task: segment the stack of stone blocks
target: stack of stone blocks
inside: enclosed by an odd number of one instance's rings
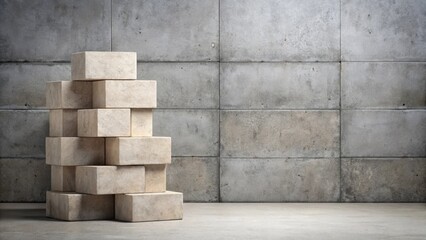
[[[183,198],[182,193],[166,191],[166,166],[171,163],[171,137],[152,137],[152,109],[156,107],[156,80],[135,81],[137,74],[137,65],[136,52],[80,52],[72,55],[72,81],[48,82],[46,92],[46,103],[49,110],[50,136],[46,138],[46,163],[51,166],[51,191],[47,191],[46,210],[47,217],[70,221],[81,220],[115,219],[123,221],[147,221],[181,219],[183,214]]]

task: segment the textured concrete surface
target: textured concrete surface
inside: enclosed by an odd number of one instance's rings
[[[200,203],[184,203],[184,220],[176,221],[148,222],[130,224],[113,221],[100,221],[78,222],[72,223],[52,220],[45,217],[44,210],[0,210],[0,238],[12,240],[41,239],[132,239],[294,239],[301,239],[305,240],[323,238],[335,240],[347,239],[352,240],[403,239],[422,240],[426,238],[426,204],[367,204],[295,203],[289,204],[267,203],[216,203],[212,204]]]
[[[221,158],[220,167],[220,193],[221,201],[226,202],[283,202],[300,201],[323,202],[333,202],[339,199],[340,174],[338,158],[306,159],[301,159],[297,158],[287,159],[276,158],[272,159],[254,159],[232,158]]]
[[[340,96],[339,89],[339,65],[335,63],[223,63],[220,70],[221,84],[220,88],[221,96],[220,102],[222,109],[268,109],[317,108],[322,109],[326,108],[337,109],[339,106],[339,100]]]
[[[426,158],[351,158],[352,159],[342,158],[342,200],[348,202],[372,202],[376,201],[385,202],[426,202]]]
[[[137,51],[138,56],[138,60],[149,61],[214,61],[218,60],[219,39],[218,0],[184,0],[176,2],[175,1],[153,0],[144,1],[112,0],[112,51]]]
[[[70,65],[65,63],[45,63],[47,64],[39,63],[0,63],[0,108],[5,109],[32,109],[45,108],[46,104],[45,95],[46,82],[65,80],[70,79]]]
[[[78,112],[78,136],[83,137],[108,137],[131,136],[131,118],[130,109],[79,109]]]
[[[412,156],[419,157],[426,156],[426,110],[387,110],[375,111],[364,110],[362,111],[342,111],[342,156],[347,157],[361,157],[365,156],[372,157],[399,157]]]
[[[221,157],[335,157],[339,156],[339,116],[338,111],[222,111],[220,123],[221,129]]]
[[[349,61],[426,61],[426,43],[424,40],[426,36],[426,29],[424,23],[426,20],[426,15],[424,11],[426,7],[426,2],[422,0],[396,1],[384,0],[372,1],[358,0],[344,0],[341,6],[341,28],[342,60]]]
[[[157,100],[158,108],[219,108],[219,63],[208,63],[204,62],[198,63],[186,63],[182,62],[172,63],[159,63],[138,63],[138,79],[153,79],[157,80]]]
[[[68,1],[62,0],[37,0],[29,2],[19,1],[8,1],[2,0],[0,4],[0,22],[2,23],[0,29],[0,61],[22,61],[26,60],[35,61],[69,61],[72,53],[87,49],[94,50],[110,50],[111,40],[111,29],[110,25],[111,17],[111,5],[110,1],[100,0],[96,0],[88,2],[75,0]]]
[[[383,62],[379,63],[365,62],[348,62],[342,64],[342,107],[346,109],[363,108],[422,108],[426,107],[426,63],[399,63]]]
[[[215,202],[219,201],[219,158],[213,157],[173,157],[172,162],[167,168],[167,189],[173,191],[182,192],[183,194],[184,201],[193,202]]]
[[[173,139],[172,144],[172,156],[218,156],[219,152],[219,111],[211,110],[191,110],[155,110],[153,119],[154,129],[154,136],[169,136]]]
[[[248,0],[241,1],[223,0],[220,3],[220,38],[221,42],[220,53],[221,60],[226,61],[333,61],[339,60],[340,34],[340,19],[339,12],[340,4],[338,0],[328,0],[318,1],[314,0],[296,1],[266,0],[268,1]]]

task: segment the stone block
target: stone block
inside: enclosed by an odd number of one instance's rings
[[[81,110],[78,110],[78,136],[83,137],[107,137],[126,136],[130,136],[131,129],[130,124],[130,109],[85,109]]]
[[[342,158],[341,162],[342,182],[342,201],[347,202],[426,202],[426,158]]]
[[[138,54],[138,60],[147,61],[218,61],[219,51],[219,5],[218,0],[201,1],[181,0],[177,2],[159,1],[155,0],[135,1],[124,1],[112,1],[112,51],[132,51],[136,50]]]
[[[342,65],[342,107],[346,109],[375,108],[413,108],[426,107],[426,63],[380,62],[382,63],[372,62],[344,62]]]
[[[88,82],[64,81],[60,81],[58,82],[48,82],[46,85],[46,104],[47,108],[52,109],[75,109],[92,108],[92,83]]]
[[[221,63],[220,70],[221,78],[220,85],[220,100],[221,108],[228,109],[335,109],[339,108],[340,94],[340,65],[337,63]]]
[[[166,171],[167,165],[165,164],[158,164],[154,165],[145,165],[145,192],[165,192],[166,190]]]
[[[91,138],[69,137],[46,137],[46,164],[51,165],[69,166],[88,165],[100,165],[105,163],[104,153],[105,147],[105,143],[104,138]]]
[[[120,81],[108,80],[103,81],[97,81],[93,83],[93,108],[156,108],[157,91],[156,86],[157,86],[156,81],[152,80],[146,80],[126,81],[124,80]]]
[[[163,193],[149,193],[131,194],[115,195],[115,218],[118,220],[132,222],[150,221],[171,220],[178,220],[183,218],[183,200],[182,193],[168,191]]]
[[[241,1],[227,0],[220,0],[220,56],[222,61],[340,61],[340,0],[327,0],[319,1],[315,0],[293,1],[271,0],[266,1],[250,0]]]
[[[131,136],[152,136],[153,128],[153,114],[152,109],[131,109]]]
[[[173,139],[172,146],[172,156],[218,156],[219,152],[219,110],[161,110],[155,109],[153,117],[154,135],[159,136],[169,136]]]
[[[145,192],[145,170],[144,166],[76,166],[76,192],[92,194],[98,195],[109,194],[134,193]]]
[[[136,52],[105,52],[87,51],[85,52],[73,53],[71,59],[71,74],[72,80],[101,80],[110,79],[114,80],[129,79],[136,79],[137,75],[137,67]]]
[[[265,158],[221,158],[220,167],[220,191],[221,201],[226,202],[293,202],[297,201],[306,202],[335,202],[339,200],[340,190],[340,163],[339,158],[322,158],[318,159],[298,158],[275,158],[271,159]]]
[[[309,157],[313,158],[320,157],[338,157],[340,153],[339,149],[340,131],[339,111],[331,110],[318,111],[314,110],[304,111],[300,110],[282,111],[221,111],[221,157]]]
[[[345,110],[341,112],[342,120],[342,127],[341,132],[342,136],[341,143],[343,157],[422,157],[426,156],[426,110]]]
[[[343,61],[426,61],[426,41],[423,40],[426,33],[426,29],[423,23],[426,22],[426,15],[424,11],[426,8],[426,1],[422,0],[398,1],[379,0],[375,1],[353,0],[349,1],[342,1],[341,6],[341,53]]]
[[[58,109],[56,110],[50,110],[49,113],[49,136],[66,137],[76,137],[77,135],[77,110],[75,109]]]
[[[219,158],[215,157],[173,157],[171,164],[167,166],[167,189],[172,191],[183,192],[183,197],[185,202],[219,202]]]
[[[70,192],[75,192],[75,166],[58,166],[52,165],[51,168],[51,191]]]
[[[92,220],[105,220],[114,218],[114,195],[104,195],[100,196],[68,192],[61,192],[47,191],[46,196],[46,216],[57,219],[69,221]]]
[[[167,164],[171,162],[171,137],[121,137],[117,138],[106,138],[106,165],[135,165],[158,164]]]

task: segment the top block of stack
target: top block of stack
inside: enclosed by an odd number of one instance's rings
[[[86,52],[73,53],[71,58],[72,72],[72,80],[81,80],[85,81],[92,80],[132,80],[137,78],[137,60],[135,52],[102,52],[88,51]]]

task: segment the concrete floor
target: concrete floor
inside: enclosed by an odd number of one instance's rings
[[[129,223],[109,221],[67,222],[53,220],[45,217],[43,209],[28,209],[0,210],[0,239],[149,239],[276,239],[377,239],[426,239],[426,204],[375,204],[285,203],[188,203],[184,203],[184,220],[180,221],[151,222],[141,223]]]

